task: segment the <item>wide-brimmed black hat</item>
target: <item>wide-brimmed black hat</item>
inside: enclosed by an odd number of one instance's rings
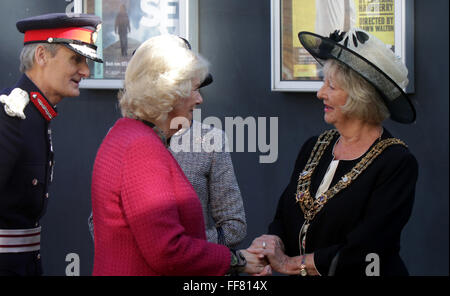
[[[101,24],[101,18],[95,15],[87,14],[50,13],[48,14],[31,17],[18,21],[16,24],[17,29],[24,34],[24,45],[34,43],[40,43],[61,44],[75,52],[97,62],[103,62],[97,53],[97,47],[95,44]]]
[[[301,31],[298,35],[301,44],[322,66],[327,59],[335,59],[343,63],[359,74],[366,80],[373,85],[380,94],[383,99],[385,104],[390,112],[390,116],[392,120],[402,123],[411,123],[415,121],[416,113],[414,106],[407,95],[403,90],[408,85],[408,71],[406,67],[396,55],[380,40],[361,29],[353,29],[348,32],[342,32],[336,31],[327,38],[310,32]]]

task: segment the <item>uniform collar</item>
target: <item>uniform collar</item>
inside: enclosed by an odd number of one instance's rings
[[[57,116],[57,112],[55,108],[51,105],[44,95],[34,83],[33,83],[24,73],[15,86],[24,90],[29,93],[30,100],[38,110],[45,119],[49,122]]]

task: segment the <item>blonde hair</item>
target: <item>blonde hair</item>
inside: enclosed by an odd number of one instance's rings
[[[348,97],[345,105],[341,107],[342,112],[347,116],[354,117],[373,124],[380,124],[391,115],[389,111],[378,91],[372,85],[356,72],[344,64],[334,59],[328,59],[325,64],[323,70],[324,75],[330,77],[337,82],[340,87],[347,92]]]
[[[179,37],[172,35],[161,35],[149,39],[142,44],[136,51],[129,63],[125,75],[124,90],[119,93],[119,103],[123,117],[128,117],[146,120],[163,121],[167,119],[167,115],[180,100],[189,97],[192,90],[194,81],[202,82],[205,78],[208,72],[208,62],[200,56],[188,49],[185,42]]]

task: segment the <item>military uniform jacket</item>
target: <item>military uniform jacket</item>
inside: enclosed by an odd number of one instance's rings
[[[5,104],[0,104],[0,229],[27,229],[39,226],[39,221],[46,211],[48,196],[48,188],[52,178],[53,156],[51,141],[51,131],[49,125],[50,121],[56,114],[38,87],[24,74],[13,88],[0,91],[1,95],[9,95],[14,89],[19,88],[28,93],[30,100],[23,111],[25,119],[7,114]]]

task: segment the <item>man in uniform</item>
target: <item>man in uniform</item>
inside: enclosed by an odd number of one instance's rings
[[[50,121],[58,115],[54,106],[65,97],[79,97],[79,83],[82,78],[88,77],[90,73],[86,58],[102,63],[96,52],[95,40],[101,21],[97,15],[54,13],[25,19],[16,23],[17,29],[24,34],[24,46],[20,58],[20,69],[23,74],[14,87],[0,91],[0,275],[42,275],[40,256],[40,219],[45,213],[54,164],[51,137]]]

